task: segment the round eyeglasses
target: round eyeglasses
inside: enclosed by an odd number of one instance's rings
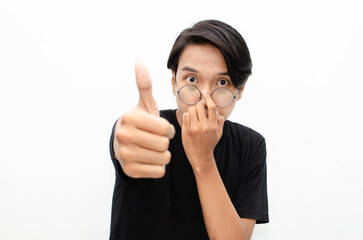
[[[185,104],[189,105],[193,105],[197,103],[201,100],[202,96],[200,89],[193,85],[183,85],[177,92],[180,100]],[[217,88],[210,94],[217,107],[222,108],[224,108],[230,106],[239,93],[239,88],[236,94],[235,96],[232,91],[226,88]]]

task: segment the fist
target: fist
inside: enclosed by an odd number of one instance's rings
[[[171,154],[168,150],[170,140],[174,137],[175,131],[174,126],[164,119],[159,116],[157,104],[152,94],[152,86],[151,79],[144,64],[136,62],[135,66],[136,80],[140,98],[137,107],[124,114],[116,123],[114,143],[115,157],[119,162],[125,174],[134,178],[159,178],[165,175],[165,166],[170,162]]]

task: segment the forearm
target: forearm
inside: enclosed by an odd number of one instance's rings
[[[202,169],[193,169],[195,176],[204,219],[207,231],[210,239],[250,239],[251,232],[249,234],[247,227],[239,216],[232,203],[220,176],[213,157],[213,163]]]

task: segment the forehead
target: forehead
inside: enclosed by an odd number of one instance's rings
[[[186,67],[191,67],[199,71],[225,72],[227,72],[227,67],[223,55],[219,49],[210,44],[191,44],[186,47],[181,54],[179,60],[178,67],[178,71]]]

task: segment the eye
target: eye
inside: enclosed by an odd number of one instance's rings
[[[193,84],[197,82],[197,79],[196,78],[192,76],[188,76],[186,79],[187,82]]]
[[[223,79],[222,79],[218,81],[218,86],[227,86],[229,83],[227,80]]]

